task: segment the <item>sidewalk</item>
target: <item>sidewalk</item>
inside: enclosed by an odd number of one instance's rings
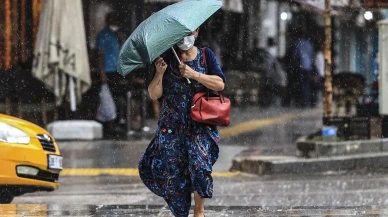
[[[318,131],[322,124],[322,116],[313,112],[310,114],[305,112],[300,114],[295,118],[285,119],[283,122],[267,126],[263,131],[260,145],[251,147],[234,157],[231,171],[239,171],[259,175],[296,174],[304,175],[313,174],[338,173],[339,172],[361,170],[365,169],[372,170],[386,168],[386,163],[388,160],[388,139],[381,139],[361,140],[338,142],[303,142],[307,136]],[[307,150],[311,149],[308,158],[300,156],[302,148]],[[275,141],[278,137],[284,139],[278,143]],[[281,136],[282,133],[289,134],[285,138]],[[246,137],[250,134],[244,134]],[[299,150],[297,147],[298,142]]]
[[[316,132],[322,125],[322,121],[320,117],[321,113],[322,113],[320,109],[308,109],[304,110],[294,109],[273,108],[266,110],[259,110],[259,115],[253,112],[249,112],[250,119],[225,128],[220,129],[221,140],[220,145],[244,145],[250,149],[245,152],[249,155],[256,154],[266,155],[283,154],[294,156],[296,152],[296,147],[294,144],[297,139],[304,135]]]

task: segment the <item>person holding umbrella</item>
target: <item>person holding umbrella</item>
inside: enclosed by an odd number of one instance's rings
[[[204,206],[205,198],[211,198],[213,191],[212,167],[218,158],[219,152],[218,144],[219,140],[219,135],[216,127],[193,121],[190,116],[191,108],[191,103],[195,93],[200,92],[207,88],[216,91],[223,91],[225,84],[225,77],[213,52],[207,48],[200,49],[194,45],[199,32],[197,28],[213,14],[222,7],[222,1],[214,0],[184,0],[173,4],[153,14],[139,25],[127,40],[120,52],[118,67],[118,72],[125,76],[141,65],[152,62],[155,66],[153,78],[148,87],[148,91],[151,98],[161,103],[157,130],[154,137],[145,151],[139,162],[139,174],[143,182],[153,193],[164,198],[173,214],[180,217],[189,215],[191,204],[191,196],[194,192],[195,207],[194,212],[195,217],[204,217]],[[178,46],[178,52],[171,48]]]
[[[211,198],[213,191],[212,167],[218,158],[219,152],[218,144],[219,140],[219,135],[216,127],[193,121],[190,116],[191,102],[195,93],[207,88],[214,91],[220,91],[224,90],[225,77],[213,52],[208,48],[201,49],[193,45],[198,35],[198,29],[178,43],[178,56],[182,61],[181,65],[172,52],[168,52],[162,57],[157,58],[155,62],[155,74],[148,88],[149,95],[154,100],[158,99],[161,103],[160,115],[156,135],[147,148],[139,163],[139,171],[141,179],[152,192],[164,198],[175,216],[188,216],[191,204],[191,194],[194,193],[195,206],[194,217],[204,217],[204,206],[205,198]],[[190,85],[185,79],[190,79]]]

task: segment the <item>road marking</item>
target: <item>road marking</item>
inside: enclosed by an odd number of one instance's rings
[[[132,168],[69,168],[61,171],[60,175],[63,176],[90,176],[111,175],[132,176],[139,176],[138,169]]]
[[[103,175],[120,176],[139,176],[139,174],[138,169],[134,168],[66,168],[61,171],[60,176],[99,176]],[[239,174],[237,173],[239,172],[213,172],[212,175],[214,177],[233,177]]]
[[[309,116],[321,114],[323,110],[319,109],[315,109],[315,110],[303,112],[301,113],[290,113],[279,116],[273,118],[261,119],[245,122],[229,127],[222,129],[219,130],[220,136],[222,138],[224,138],[236,136],[244,133],[251,132],[258,129],[268,126],[287,121],[296,118]]]

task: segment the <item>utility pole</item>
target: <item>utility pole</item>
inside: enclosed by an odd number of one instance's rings
[[[325,46],[324,50],[325,62],[325,92],[323,100],[324,114],[323,114],[325,118],[327,118],[331,117],[332,113],[332,72],[331,67],[332,69],[331,47],[332,38],[331,23],[331,4],[330,0],[325,0]]]

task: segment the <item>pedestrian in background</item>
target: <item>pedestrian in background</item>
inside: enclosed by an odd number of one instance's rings
[[[150,97],[154,100],[158,99],[161,103],[160,114],[156,135],[147,148],[139,163],[139,173],[143,182],[153,193],[164,198],[173,214],[180,217],[189,215],[191,204],[191,196],[194,192],[195,207],[194,212],[194,217],[203,217],[205,198],[212,198],[213,188],[212,168],[219,155],[219,135],[217,127],[193,121],[190,116],[191,112],[191,103],[195,93],[203,91],[207,88],[214,91],[220,91],[224,90],[225,77],[214,54],[209,48],[201,49],[193,45],[198,35],[198,29],[177,44],[179,49],[178,55],[182,61],[180,65],[172,52],[168,52],[162,57],[157,58],[155,62],[156,70],[153,79],[149,85],[148,90]],[[206,64],[203,60],[206,55]],[[191,79],[189,84],[186,78]]]
[[[284,96],[282,101],[282,105],[283,107],[287,107],[291,106],[292,102],[295,101],[296,103],[296,93],[297,91],[295,73],[296,69],[296,65],[293,61],[293,56],[294,46],[295,46],[294,42],[291,38],[292,43],[289,43],[284,56],[281,60],[282,65],[286,73],[287,84],[285,88]]]
[[[314,63],[314,71],[313,76],[311,80],[311,99],[310,106],[314,108],[317,104],[319,96],[319,93],[322,92],[323,88],[324,75],[325,63],[323,51],[324,45],[324,43],[317,43],[316,45]]]
[[[147,72],[147,68],[145,65],[141,65],[134,70],[128,75],[126,76],[127,86],[126,90],[131,93],[130,112],[130,121],[131,130],[140,131],[144,126],[145,113],[143,114],[142,110],[144,94],[144,90],[146,89],[146,79],[145,75],[147,75],[146,70]]]
[[[125,102],[125,88],[123,87],[125,83],[124,79],[117,71],[117,64],[119,56],[121,45],[121,39],[118,34],[119,26],[119,18],[117,14],[113,12],[106,15],[106,27],[99,32],[97,36],[96,45],[98,52],[98,58],[100,73],[101,80],[102,84],[108,84],[111,93],[117,108],[121,108],[123,108],[123,99]],[[115,134],[121,131],[118,125],[118,121],[116,118],[115,120],[105,123],[106,127],[104,127],[108,134],[112,133]],[[119,112],[123,112],[122,109],[119,109]]]
[[[286,73],[281,64],[278,60],[270,51],[270,47],[265,48],[260,48],[259,41],[256,37],[254,40],[255,47],[251,53],[248,58],[253,58],[248,60],[251,65],[251,69],[259,73],[260,77],[260,83],[259,81],[261,95],[259,101],[261,106],[270,106],[274,101],[276,105],[279,105],[282,100],[283,100],[284,96],[285,89],[287,85],[287,77]]]
[[[287,75],[282,65],[278,59],[277,56],[277,43],[276,43],[274,38],[271,37],[267,39],[267,47],[266,49],[269,54],[269,59],[271,64],[270,64],[272,73],[268,73],[274,82],[274,95],[278,97],[279,101],[279,102],[275,104],[279,105],[284,99],[288,81],[287,80]]]
[[[296,92],[296,103],[298,107],[305,108],[310,105],[311,97],[311,79],[313,75],[314,71],[314,50],[313,46],[311,42],[308,38],[304,29],[300,29],[298,32],[299,37],[295,40],[293,48],[292,59],[294,64],[294,78],[296,82],[297,91]]]

